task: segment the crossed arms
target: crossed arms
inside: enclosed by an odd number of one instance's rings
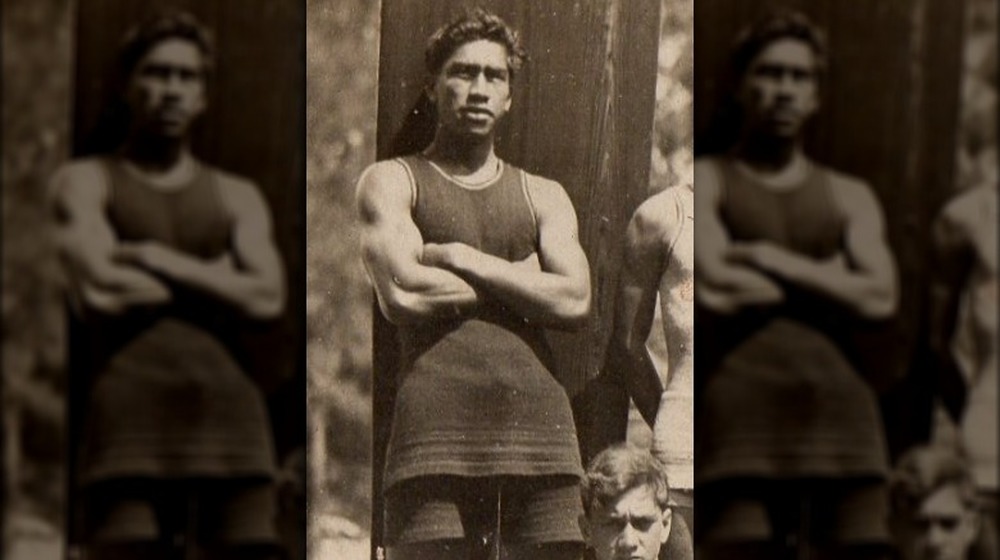
[[[885,238],[884,225],[879,204],[868,186],[858,181],[837,175],[832,186],[833,200],[845,221],[842,253],[826,260],[816,260],[766,241],[750,242],[732,242],[719,215],[721,192],[719,181],[711,162],[702,161],[695,164],[697,190],[696,215],[696,298],[705,307],[718,313],[731,314],[747,307],[775,305],[783,301],[782,283],[816,293],[842,305],[859,317],[872,320],[889,318],[895,311],[899,300],[895,265]]]
[[[272,238],[270,217],[265,202],[252,184],[233,176],[220,175],[219,187],[222,203],[232,219],[232,247],[230,252],[215,260],[205,260],[183,253],[157,241],[121,242],[106,217],[107,178],[97,162],[85,160],[68,164],[59,169],[51,181],[50,193],[56,243],[70,283],[72,300],[78,311],[91,310],[113,315],[120,314],[131,308],[164,305],[172,300],[171,285],[178,285],[210,295],[255,319],[270,319],[279,315],[284,307],[285,289],[282,265]]]
[[[358,210],[362,225],[361,242],[363,261],[374,286],[381,311],[388,320],[398,326],[473,315],[487,299],[497,300],[525,320],[547,327],[570,329],[580,327],[590,313],[590,280],[587,259],[578,241],[576,215],[568,196],[557,183],[529,175],[528,188],[536,209],[539,241],[538,252],[521,262],[511,262],[482,252],[462,243],[426,244],[411,215],[411,193],[407,173],[397,161],[383,161],[373,165],[360,177],[357,189]]]

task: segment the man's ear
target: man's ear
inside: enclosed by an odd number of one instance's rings
[[[672,526],[672,509],[668,506],[663,512],[662,522],[664,526],[664,529],[661,534],[661,545],[666,543],[669,537]]]

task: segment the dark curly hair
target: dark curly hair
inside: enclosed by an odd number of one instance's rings
[[[203,77],[207,78],[213,72],[215,52],[213,33],[193,15],[187,12],[176,10],[158,12],[131,28],[124,36],[119,50],[118,69],[121,79],[127,80],[145,55],[159,43],[169,39],[181,39],[193,43],[201,52],[204,72]]]
[[[783,39],[794,39],[807,44],[813,52],[818,76],[825,72],[827,63],[827,45],[825,33],[803,13],[788,9],[770,11],[740,32],[731,48],[730,69],[734,84],[741,82],[750,65],[758,54],[770,44]]]
[[[425,52],[425,64],[428,72],[432,77],[438,74],[449,57],[462,45],[479,40],[488,40],[504,46],[507,51],[507,63],[511,78],[520,69],[527,58],[527,54],[521,42],[519,33],[511,27],[499,16],[482,8],[476,8],[448,24],[441,27],[430,37]]]

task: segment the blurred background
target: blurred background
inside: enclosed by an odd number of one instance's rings
[[[354,210],[354,185],[361,171],[374,161],[380,4],[363,0],[309,0],[307,11],[307,63],[308,165],[307,169],[308,269],[309,470],[310,558],[346,560],[368,558],[371,515],[371,457],[372,293],[358,251],[358,230]],[[662,0],[655,122],[649,123],[653,136],[649,194],[671,185],[692,180],[692,80],[691,33],[693,9],[692,0]],[[641,441],[643,424],[640,418],[632,434]]]
[[[353,205],[353,186],[361,170],[374,160],[378,53],[379,3],[366,0],[307,0],[307,219],[307,363],[309,374],[309,496],[311,557],[347,560],[367,557],[371,491],[370,450],[371,418],[371,294],[357,250],[358,237]],[[44,222],[45,183],[52,170],[68,156],[72,63],[72,0],[2,0],[3,109],[2,280],[3,451],[4,469],[3,558],[57,559],[63,522],[65,345],[58,269],[40,225]],[[693,6],[691,0],[663,0],[657,95],[650,192],[691,180],[692,67],[690,53]],[[968,0],[956,188],[996,179],[996,3],[992,0]]]

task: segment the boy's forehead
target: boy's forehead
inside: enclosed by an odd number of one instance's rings
[[[629,489],[610,499],[594,504],[594,514],[602,516],[618,516],[629,515],[634,516],[655,514],[660,512],[661,508],[657,502],[653,489],[647,485],[641,485]]]

